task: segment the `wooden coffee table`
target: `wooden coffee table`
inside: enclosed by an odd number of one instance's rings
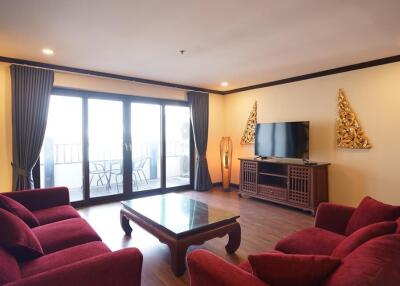
[[[185,258],[188,247],[192,245],[200,245],[213,238],[229,235],[229,240],[225,248],[228,253],[233,253],[239,248],[241,240],[241,231],[240,224],[236,221],[240,216],[221,209],[215,208],[209,205],[189,198],[185,195],[179,194],[166,194],[136,199],[121,202],[122,206],[120,213],[120,223],[126,235],[131,235],[132,229],[129,224],[129,219],[158,238],[160,242],[167,244],[169,246],[171,257],[171,267],[176,276],[182,275],[185,271]]]

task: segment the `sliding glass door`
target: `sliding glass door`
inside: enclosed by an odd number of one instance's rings
[[[132,180],[132,189],[134,192],[161,188],[161,106],[158,104],[150,104],[133,102],[131,105],[131,141]]]
[[[59,96],[52,96],[50,101],[47,126],[44,140],[40,156],[40,186],[44,187],[61,186],[68,186],[70,190],[70,201],[82,201],[84,197],[83,181],[82,148],[83,144],[82,135],[82,98],[77,97]]]
[[[190,126],[190,117],[189,108],[185,106],[177,106],[167,105],[165,108],[165,124],[166,128],[165,132],[166,152],[166,187],[175,187],[190,184],[190,133],[191,135]]]
[[[161,193],[184,188],[189,189],[191,184],[193,155],[189,108],[182,102],[141,98],[129,96],[105,94],[101,93],[59,89],[56,88],[51,98],[46,134],[40,158],[40,187],[47,187],[64,185],[70,189],[71,202],[87,202],[106,201],[110,198],[119,199],[126,199],[144,192]],[[39,182],[37,177],[34,182]]]
[[[123,105],[122,101],[117,101],[101,99],[88,99],[88,149],[89,171],[89,179],[90,197],[99,197],[117,194],[123,192]]]

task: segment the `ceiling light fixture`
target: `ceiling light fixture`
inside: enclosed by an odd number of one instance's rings
[[[44,49],[42,49],[42,53],[46,55],[53,55],[54,53],[54,51],[50,49],[46,48]]]
[[[228,82],[221,82],[221,86],[226,87],[229,85]]]

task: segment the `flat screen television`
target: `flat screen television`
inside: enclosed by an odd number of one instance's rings
[[[256,156],[263,157],[293,158],[304,159],[309,159],[309,124],[308,120],[303,122],[291,122],[265,123],[257,124],[255,134],[255,152]]]

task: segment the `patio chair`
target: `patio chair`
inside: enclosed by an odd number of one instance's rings
[[[97,178],[96,184],[98,187],[100,182],[103,187],[104,185],[104,184],[103,180],[104,178],[108,188],[108,186],[109,180],[106,168],[103,162],[99,161],[91,161],[93,162],[89,162],[89,172],[90,180],[89,184],[90,186],[93,180],[95,176]]]
[[[110,167],[109,174],[110,172],[109,181],[110,187],[111,189],[111,185],[110,183],[112,174],[113,176],[114,174],[116,186],[117,187],[117,191],[119,194],[119,187],[118,178],[119,176],[123,177],[123,172],[122,161],[120,160],[113,160],[111,161],[110,162]]]
[[[133,161],[132,172],[132,174],[136,183],[138,189],[137,178],[138,175],[140,182],[143,182],[142,177],[142,176],[146,183],[147,185],[148,183],[148,181],[145,174],[144,170],[143,170],[147,160],[150,159],[147,157],[143,157]],[[137,173],[137,177],[136,175]],[[141,177],[141,173],[142,175]]]

